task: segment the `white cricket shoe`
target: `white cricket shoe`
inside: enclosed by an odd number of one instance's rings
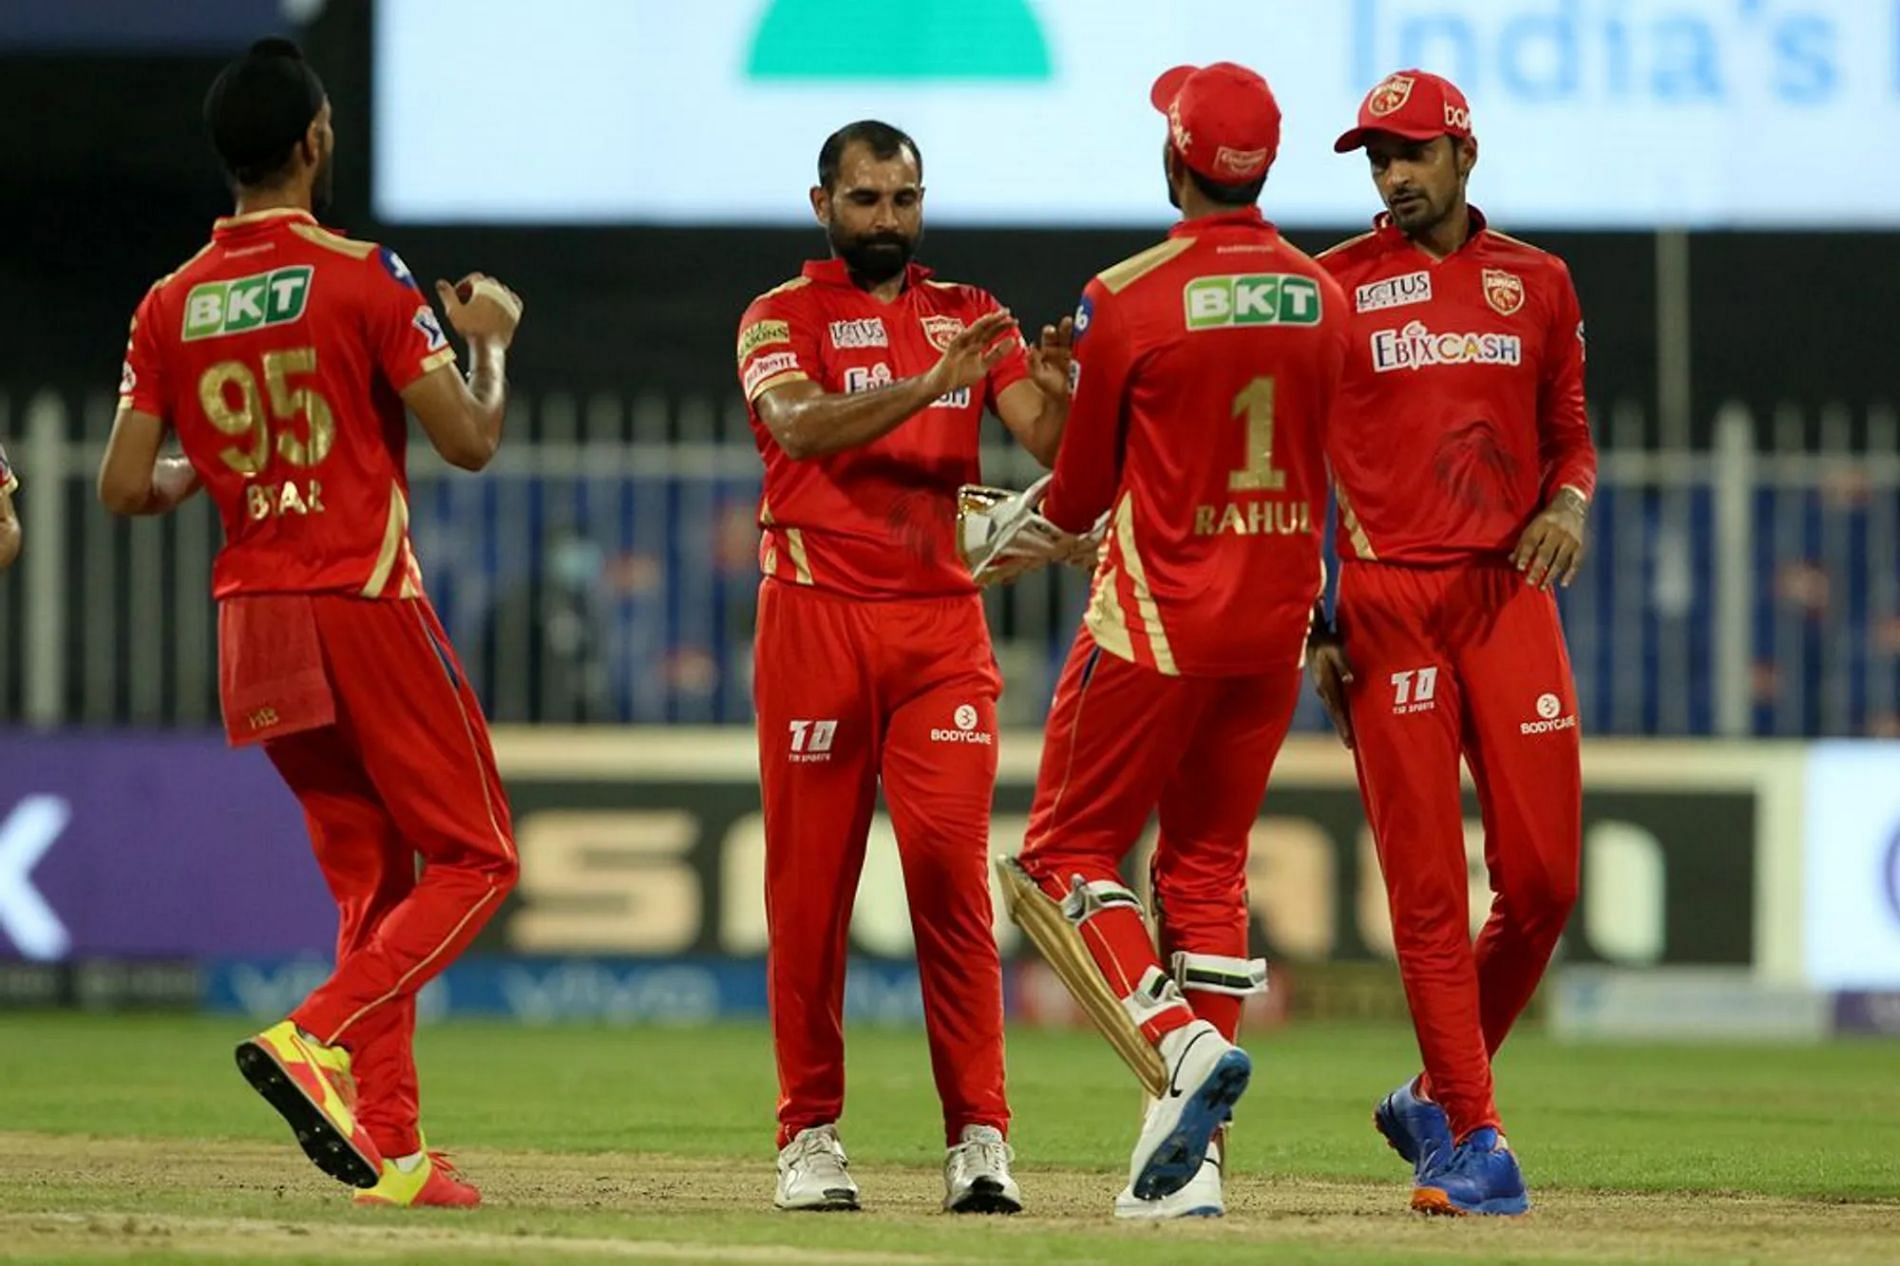
[[[1245,1091],[1251,1076],[1251,1061],[1244,1051],[1225,1040],[1208,1021],[1196,1020],[1165,1035],[1158,1048],[1171,1077],[1165,1094],[1150,1104],[1130,1164],[1130,1190],[1140,1200],[1155,1200],[1181,1191],[1201,1170],[1211,1138],[1231,1116],[1233,1106]]]
[[[990,1126],[969,1125],[962,1130],[959,1143],[947,1150],[944,1168],[945,1195],[942,1209],[952,1213],[1012,1214],[1022,1211],[1021,1192],[1010,1170],[1013,1152],[1000,1131]]]
[[[779,1153],[777,1162],[778,1180],[774,1203],[779,1210],[816,1211],[856,1211],[859,1207],[859,1188],[847,1172],[848,1160],[834,1124],[803,1129]]]
[[[1173,1194],[1152,1200],[1143,1200],[1135,1196],[1132,1187],[1127,1187],[1115,1198],[1114,1217],[1127,1220],[1161,1220],[1194,1217],[1224,1217],[1224,1202],[1222,1184],[1222,1162],[1219,1142],[1210,1143],[1201,1167],[1188,1183]]]

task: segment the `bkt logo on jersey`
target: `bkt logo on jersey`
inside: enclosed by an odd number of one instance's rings
[[[1522,338],[1516,335],[1472,332],[1460,333],[1436,333],[1428,330],[1421,321],[1412,321],[1399,330],[1380,330],[1371,335],[1371,348],[1374,372],[1384,372],[1470,364],[1516,366],[1522,364]]]
[[[971,390],[968,386],[949,392],[939,397],[930,404],[928,408],[952,408],[959,409],[968,407],[971,400]]]
[[[1317,326],[1322,316],[1321,290],[1314,279],[1298,275],[1276,274],[1200,277],[1189,282],[1183,290],[1187,329],[1196,331],[1236,326],[1269,325]]]
[[[202,283],[191,290],[186,299],[183,339],[187,341],[238,333],[300,320],[306,309],[313,269],[301,264],[233,280]]]

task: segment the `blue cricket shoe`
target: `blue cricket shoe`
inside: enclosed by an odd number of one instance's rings
[[[1451,1132],[1446,1114],[1438,1103],[1418,1097],[1414,1090],[1415,1081],[1409,1080],[1390,1094],[1374,1109],[1373,1120],[1375,1127],[1391,1148],[1414,1167],[1415,1181],[1423,1178],[1432,1168],[1449,1161],[1453,1150]]]
[[[1450,1159],[1416,1181],[1411,1203],[1412,1210],[1433,1214],[1460,1216],[1470,1214],[1511,1216],[1525,1214],[1531,1205],[1518,1162],[1497,1129],[1486,1127],[1474,1131],[1452,1150]]]

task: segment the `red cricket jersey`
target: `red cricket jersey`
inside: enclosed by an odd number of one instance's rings
[[[436,316],[395,251],[324,230],[308,212],[284,209],[218,219],[208,246],[148,291],[134,318],[121,385],[121,400],[168,423],[219,509],[226,539],[213,570],[213,596],[298,592],[344,592],[367,598],[407,597],[420,593],[420,579],[407,534],[406,417],[399,393],[423,374],[455,358]]]
[[[956,496],[959,486],[980,478],[978,447],[981,417],[1003,390],[1028,376],[1027,357],[1020,344],[989,373],[980,393],[966,388],[940,398],[871,444],[819,458],[796,462],[785,454],[759,417],[754,403],[765,390],[790,382],[815,380],[827,394],[870,390],[929,371],[953,337],[999,304],[978,287],[930,280],[930,270],[912,264],[899,297],[888,304],[855,287],[842,260],[808,261],[800,276],[756,298],[741,319],[737,349],[738,371],[765,474],[760,511],[762,572],[769,577],[865,599],[918,598],[971,593],[975,588],[956,544]]]
[[[1177,223],[1165,242],[1105,271],[1088,284],[1076,316],[1076,385],[1044,513],[1067,531],[1085,531],[1104,510],[1114,509],[1085,622],[1098,646],[1169,675],[1239,675],[1300,663],[1313,604],[1323,588],[1324,435],[1346,353],[1346,315],[1342,291],[1313,260],[1283,240],[1255,207]]]
[[[1419,249],[1382,214],[1371,231],[1319,256],[1353,302],[1351,352],[1327,447],[1340,506],[1342,556],[1427,565],[1510,553],[1528,522],[1559,487],[1570,485],[1587,497],[1594,492],[1596,459],[1584,405],[1584,326],[1568,269],[1558,257],[1491,229],[1473,207],[1471,237],[1442,262]]]

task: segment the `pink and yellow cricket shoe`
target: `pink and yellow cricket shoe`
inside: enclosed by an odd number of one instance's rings
[[[238,1069],[255,1090],[288,1122],[307,1156],[326,1174],[355,1188],[373,1188],[378,1184],[383,1161],[379,1151],[355,1116],[356,1090],[346,1049],[326,1045],[300,1032],[291,1021],[286,1020],[240,1043],[235,1051]]]
[[[382,1162],[381,1178],[374,1187],[357,1192],[353,1198],[355,1204],[363,1206],[474,1208],[482,1202],[479,1190],[463,1179],[445,1153],[425,1150],[420,1165],[405,1173],[395,1161],[386,1159]]]

